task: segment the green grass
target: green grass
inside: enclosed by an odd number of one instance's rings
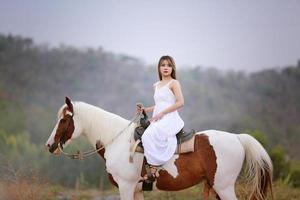
[[[21,200],[55,200],[62,199],[91,200],[97,197],[110,197],[110,199],[116,199],[114,197],[118,197],[118,191],[116,187],[110,190],[100,191],[96,189],[90,189],[78,190],[70,189],[59,186],[49,185],[51,184],[38,180],[37,178],[29,179],[21,179],[10,181],[6,181],[2,179],[0,183],[0,199]],[[145,200],[203,200],[202,193],[203,188],[202,184],[200,184],[195,186],[188,189],[176,192],[170,192],[160,191],[144,192]],[[278,182],[273,183],[273,188],[275,200],[300,200],[300,188],[294,188],[282,182],[278,181]],[[240,186],[242,185],[237,185],[236,190],[237,195],[239,199],[243,200],[248,198],[246,187]],[[212,193],[209,198],[211,200],[215,199]]]
[[[202,184],[190,188],[182,191],[174,192],[165,192],[161,191],[149,192],[145,192],[145,199],[148,200],[180,200],[184,199],[185,200],[201,200],[203,199],[202,194],[203,189]],[[274,199],[277,200],[300,200],[300,188],[294,188],[280,182],[275,182],[274,184],[273,182],[273,187]],[[249,194],[247,190],[245,189],[248,187],[242,187],[241,185],[237,185],[236,188],[236,193],[238,197],[238,199],[242,200],[246,200],[248,198]],[[210,195],[209,200],[215,200],[214,196],[211,192]],[[268,200],[270,200],[271,199],[269,195]]]

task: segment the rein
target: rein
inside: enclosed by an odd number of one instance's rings
[[[132,119],[128,125],[123,129],[110,141],[105,145],[102,145],[102,147],[97,149],[94,149],[83,152],[79,150],[78,149],[77,153],[73,153],[73,154],[65,152],[61,146],[61,144],[58,145],[59,150],[63,153],[62,154],[71,159],[76,159],[83,160],[83,159],[92,155],[99,152],[100,151],[116,140],[132,123],[139,121],[141,114],[136,114]],[[95,144],[98,144],[98,140],[97,143]]]

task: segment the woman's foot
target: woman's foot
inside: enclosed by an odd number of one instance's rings
[[[157,178],[159,177],[158,168],[154,166],[150,166],[150,173],[147,173],[143,176],[145,177],[142,177],[141,181],[150,182],[154,182],[156,179]]]

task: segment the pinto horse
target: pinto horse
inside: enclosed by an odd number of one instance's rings
[[[237,199],[234,187],[238,176],[245,160],[246,172],[246,178],[249,179],[249,187],[253,188],[249,199],[266,199],[268,189],[270,189],[272,196],[272,175],[273,167],[269,155],[258,141],[248,134],[234,134],[215,130],[199,131],[195,137],[194,152],[175,155],[163,166],[155,183],[158,189],[168,191],[176,191],[188,188],[204,181],[205,184],[204,195],[207,200],[210,188],[216,193],[216,199],[227,200],[233,200]],[[73,102],[66,96],[65,104],[58,110],[58,120],[46,144],[51,153],[59,154],[60,150],[59,145],[63,148],[80,135],[83,134],[94,147],[99,140],[104,148],[99,153],[105,160],[106,168],[111,180],[119,189],[120,196],[122,200],[143,199],[140,180],[144,155],[137,152],[133,158],[133,162],[129,162],[130,150],[134,129],[137,125],[119,116],[89,104],[81,102]]]

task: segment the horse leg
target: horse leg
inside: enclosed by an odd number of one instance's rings
[[[135,188],[134,195],[134,200],[144,200],[144,198],[142,188],[142,183],[138,183]]]
[[[221,200],[217,193],[215,191],[209,184],[207,181],[205,182],[204,182],[203,197],[204,200],[208,200],[209,198],[209,193],[210,191],[214,194],[216,199],[219,200]]]
[[[210,192],[211,187],[206,181],[204,184],[203,194],[203,198],[204,200],[208,200],[209,194],[209,190]]]
[[[136,186],[136,182],[128,181],[119,181],[118,183],[119,187],[120,197],[121,200],[132,200],[134,199],[134,195]]]
[[[217,199],[218,198],[222,200],[237,200],[237,198],[235,194],[234,187],[234,185],[230,185],[225,188],[221,190],[216,190],[217,195]]]
[[[215,199],[220,200],[221,200],[221,199],[217,193],[216,193],[214,189],[212,189],[213,194],[215,197]]]
[[[218,195],[217,193],[215,196],[215,197],[217,200],[221,200],[219,196]]]

